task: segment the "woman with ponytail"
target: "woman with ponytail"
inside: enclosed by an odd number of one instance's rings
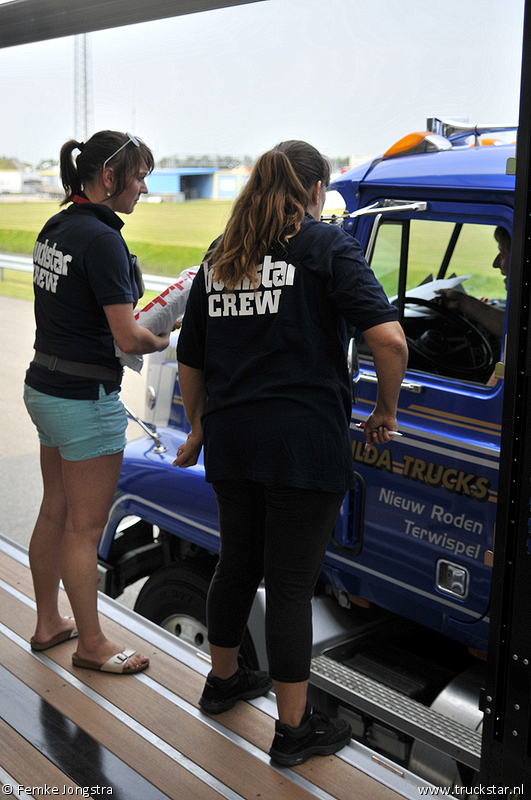
[[[36,327],[35,354],[25,377],[24,399],[40,439],[44,495],[28,551],[37,604],[37,626],[30,645],[39,652],[78,636],[77,651],[72,658],[75,666],[126,674],[147,668],[148,658],[108,639],[101,630],[97,610],[97,544],[105,524],[121,467],[128,418],[119,396],[122,373],[114,342],[124,353],[141,354],[162,350],[168,345],[169,336],[157,336],[136,324],[132,311],[140,296],[141,273],[120,232],[124,222],[115,213],[130,214],[146,189],[145,178],[154,166],[152,151],[141,141],[130,134],[102,130],[85,143],[70,140],[61,149],[60,164],[67,208],[50,219],[39,235],[34,252],[34,282]],[[58,591],[61,578],[76,619],[63,618],[58,611]]]
[[[366,444],[391,442],[389,431],[396,430],[396,406],[408,352],[396,312],[366,263],[358,243],[338,227],[320,221],[330,175],[328,163],[316,149],[302,141],[286,141],[260,157],[237,200],[223,235],[212,245],[192,287],[178,345],[179,382],[191,431],[173,463],[184,468],[196,463],[203,445],[206,480],[212,483],[218,505],[221,543],[220,556],[207,599],[207,623],[212,666],[199,704],[207,713],[220,713],[238,701],[266,694],[273,682],[279,715],[270,752],[272,760],[287,766],[303,762],[313,754],[331,755],[348,743],[352,731],[345,721],[333,720],[306,702],[312,643],[311,601],[332,529],[346,492],[354,486],[350,435],[351,393],[347,363],[347,346],[354,327],[361,331],[373,354],[379,385],[377,403],[365,426]],[[266,641],[270,674],[252,671],[241,662],[239,651],[256,591],[264,578],[266,593]]]

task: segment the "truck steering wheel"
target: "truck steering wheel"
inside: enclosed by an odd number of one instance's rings
[[[494,368],[496,359],[491,344],[488,339],[471,320],[456,310],[445,308],[436,301],[408,296],[405,300],[405,306],[423,306],[434,312],[435,316],[423,317],[423,320],[430,319],[430,327],[424,326],[419,336],[411,335],[414,318],[408,318],[408,325],[404,319],[404,329],[410,353],[410,367],[414,369],[426,369],[437,374],[441,373],[453,377],[459,377],[477,380],[479,374],[490,374]],[[441,371],[441,363],[445,364],[445,369]]]

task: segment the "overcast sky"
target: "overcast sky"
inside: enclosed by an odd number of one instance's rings
[[[425,129],[426,116],[463,117],[474,123],[515,124],[518,118],[524,0],[436,0],[266,0],[260,2],[89,34],[93,68],[94,130],[108,128],[136,133],[153,149],[156,159],[173,154],[257,155],[287,137],[305,139],[329,156],[377,155],[408,132]],[[62,143],[74,136],[74,37],[0,49],[0,155],[35,163],[58,156]]]

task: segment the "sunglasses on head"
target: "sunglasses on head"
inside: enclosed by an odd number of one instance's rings
[[[111,160],[124,148],[131,142],[137,147],[141,146],[139,142],[131,133],[127,132],[126,134],[128,138],[126,142],[122,145],[110,156],[104,161],[103,166],[103,170],[105,170],[107,163]]]

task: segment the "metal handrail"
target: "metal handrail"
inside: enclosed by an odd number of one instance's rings
[[[18,256],[10,254],[0,253],[0,280],[3,280],[3,273],[4,269],[33,273],[33,261],[31,257]],[[160,291],[166,288],[176,281],[179,277],[172,278],[165,276],[160,276],[147,274],[143,274],[143,279],[145,288],[151,291]]]

